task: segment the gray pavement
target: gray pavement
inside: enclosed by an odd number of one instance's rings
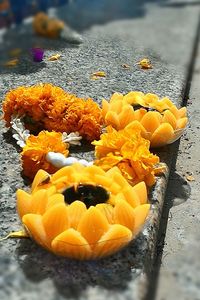
[[[140,90],[144,92],[154,92],[161,96],[169,96],[177,104],[181,104],[198,22],[199,10],[199,5],[194,5],[194,1],[133,1],[139,12],[134,11],[134,6],[127,6],[130,10],[120,8],[124,13],[114,18],[110,15],[104,20],[93,17],[93,21],[82,29],[84,43],[79,46],[60,41],[51,42],[44,39],[33,36],[28,26],[7,33],[0,46],[0,61],[6,58],[6,53],[8,49],[18,46],[23,48],[24,54],[19,65],[12,69],[0,68],[0,93],[2,99],[9,89],[22,85],[29,85],[41,82],[50,82],[80,96],[93,97],[99,104],[102,98],[109,98],[114,91],[126,93],[131,90]],[[140,300],[146,294],[148,282],[148,276],[151,270],[155,252],[155,248],[167,181],[167,176],[160,177],[151,197],[153,205],[152,212],[148,225],[134,243],[119,253],[111,257],[100,261],[84,262],[77,262],[66,259],[57,258],[36,246],[33,242],[28,240],[22,241],[8,240],[0,244],[1,255],[0,260],[0,300],[10,299],[14,300],[46,298],[50,300],[59,299],[107,299],[128,299]],[[1,216],[0,231],[0,237],[8,231],[19,228],[19,223],[15,208],[15,194],[16,189],[25,185],[20,175],[20,168],[19,155],[12,139],[1,122],[1,137],[2,153],[0,164],[1,193],[0,212]],[[27,52],[30,47],[35,45],[46,47],[44,63],[38,64],[32,62]],[[161,149],[160,155],[170,168],[176,145]],[[140,69],[136,63],[144,56],[148,56],[152,61],[153,69],[146,71]],[[107,77],[94,81],[90,81],[90,76],[94,71],[105,70]],[[84,14],[72,7],[74,19],[84,23]],[[60,60],[56,62],[48,62],[47,57],[58,52],[62,55]],[[76,156],[92,157],[92,151],[87,151],[82,153],[75,153]],[[104,2],[103,10],[107,11],[112,1]],[[125,70],[120,66],[124,63],[129,64],[131,70]],[[83,7],[83,1],[79,1],[79,5]],[[131,3],[126,0],[124,6]],[[58,11],[59,16],[63,11]]]
[[[168,190],[166,197],[166,205],[171,206],[169,215],[161,268],[159,278],[157,296],[156,300],[173,300],[177,299],[186,300],[200,300],[200,208],[199,196],[200,180],[200,164],[199,153],[200,149],[199,145],[200,133],[200,115],[199,98],[200,90],[199,86],[200,72],[200,42],[192,82],[188,104],[188,109],[190,122],[187,130],[181,140],[175,169],[170,176]],[[193,181],[189,181],[190,177],[187,176],[192,176]]]

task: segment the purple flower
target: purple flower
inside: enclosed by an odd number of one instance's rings
[[[36,62],[41,62],[43,59],[44,54],[44,50],[40,48],[32,48],[31,51],[32,57],[33,55],[33,60]]]

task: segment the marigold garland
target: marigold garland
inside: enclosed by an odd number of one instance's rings
[[[30,135],[26,141],[26,145],[23,148],[21,155],[23,171],[23,174],[31,179],[33,179],[35,175],[39,169],[43,169],[51,174],[59,170],[47,161],[46,156],[49,152],[53,152],[62,153],[66,157],[68,156],[69,150],[68,151],[69,144],[62,142],[62,133],[54,132],[41,131],[38,136]]]
[[[118,131],[113,128],[110,125],[107,129],[107,133],[102,134],[99,141],[93,141],[92,144],[95,145],[95,154],[97,159],[94,163],[99,166],[106,171],[115,166],[119,168],[123,175],[130,183],[134,185],[141,181],[145,181],[148,186],[152,186],[155,182],[155,177],[156,169],[155,165],[159,163],[159,157],[149,152],[150,142],[143,138],[138,130],[137,131],[127,128]]]
[[[106,125],[112,125],[115,129],[119,130],[129,126],[133,129],[139,129],[141,132],[143,137],[151,141],[151,147],[159,147],[173,142],[179,138],[183,132],[188,121],[186,114],[186,107],[179,109],[172,103],[170,99],[165,97],[161,99],[155,94],[145,94],[141,92],[132,91],[124,96],[119,93],[114,93],[108,103],[105,99],[102,102],[102,114]]]
[[[101,110],[98,105],[91,99],[84,99],[76,97],[75,95],[69,94],[59,87],[47,83],[26,87],[22,86],[8,92],[3,103],[4,118],[7,126],[10,126],[12,116],[16,115],[19,117],[23,118],[26,127],[34,132],[44,130],[70,133],[71,132],[78,132],[84,138],[89,141],[99,138],[102,124],[102,119]]]
[[[41,246],[58,255],[71,257],[78,259],[86,259],[103,257],[111,254],[117,251],[129,243],[137,234],[141,229],[148,215],[150,207],[148,203],[146,185],[142,182],[133,187],[123,178],[118,168],[112,168],[108,172],[104,172],[101,168],[96,166],[84,167],[78,163],[68,167],[64,167],[51,176],[43,170],[38,171],[32,185],[32,191],[30,194],[22,190],[17,190],[17,207],[18,213],[29,235]]]

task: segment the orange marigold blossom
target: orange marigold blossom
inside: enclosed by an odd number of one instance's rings
[[[23,118],[26,127],[33,131],[41,130],[45,129],[49,131],[67,132],[68,133],[78,131],[83,137],[89,141],[99,138],[103,119],[102,120],[101,110],[98,105],[91,99],[84,100],[66,92],[59,87],[47,83],[45,84],[40,84],[29,87],[19,87],[7,93],[3,105],[4,118],[7,126],[10,126],[12,116],[16,115],[20,118]]]
[[[91,142],[95,147],[95,153],[97,160],[95,160],[94,164],[99,166],[106,171],[115,166],[119,168],[125,178],[133,185],[141,181],[145,181],[148,186],[152,186],[155,182],[155,178],[156,166],[159,162],[159,157],[149,152],[150,142],[142,137],[140,131],[127,128],[118,131],[110,126],[107,127],[107,132],[101,135],[100,140]]]
[[[52,165],[46,160],[46,156],[48,152],[53,152],[62,153],[66,158],[69,152],[68,150],[69,144],[62,142],[62,133],[54,132],[41,131],[38,136],[30,135],[28,139],[26,140],[26,144],[23,148],[21,155],[23,171],[24,175],[32,179],[33,179],[38,170],[41,169],[48,171],[49,173],[53,173],[58,170],[57,168]]]
[[[30,237],[34,239],[38,244],[57,255],[66,256],[78,259],[84,259],[97,258],[109,255],[117,251],[126,245],[136,236],[143,226],[149,213],[150,207],[148,203],[146,186],[143,181],[133,187],[126,181],[117,167],[115,167],[106,172],[96,165],[85,167],[79,164],[75,164],[61,169],[51,176],[43,170],[39,170],[34,179],[32,185],[31,194],[21,190],[17,190],[17,207],[18,213]]]
[[[111,125],[118,130],[122,129],[128,126],[133,129],[140,130],[143,137],[151,141],[151,147],[159,147],[171,143],[180,137],[184,130],[188,121],[186,114],[186,108],[184,107],[179,109],[172,103],[170,99],[166,97],[161,99],[155,94],[150,94],[152,93],[145,94],[141,92],[133,91],[124,96],[119,93],[114,93],[108,103],[105,99],[102,102],[102,113],[106,126]]]

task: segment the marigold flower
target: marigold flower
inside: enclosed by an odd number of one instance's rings
[[[35,32],[40,35],[43,36],[50,38],[57,38],[59,37],[61,32],[64,28],[65,24],[60,20],[52,18],[49,18],[48,15],[42,12],[39,12],[39,13],[35,15],[33,22],[33,27]]]
[[[169,98],[165,98],[159,99],[158,95],[147,93],[149,94],[143,94],[142,92],[132,91],[124,96],[119,93],[114,93],[108,103],[105,99],[102,102],[102,114],[106,125],[110,125],[119,130],[124,128],[127,126],[133,129],[141,131],[142,136],[151,142],[151,147],[159,147],[173,142],[179,138],[183,132],[188,121],[186,114],[186,107],[179,109],[173,104]]]
[[[143,138],[138,130],[137,131],[127,128],[118,131],[110,126],[106,128],[108,132],[101,135],[100,140],[91,142],[95,147],[95,154],[97,159],[94,163],[99,166],[106,171],[115,166],[119,168],[123,175],[132,185],[136,184],[141,181],[145,181],[148,186],[152,186],[155,182],[155,177],[156,167],[155,165],[159,163],[159,157],[149,152],[150,142]]]
[[[68,156],[69,151],[68,150],[68,144],[62,142],[62,133],[54,132],[41,131],[38,136],[30,135],[28,139],[26,140],[26,144],[23,148],[21,155],[23,171],[24,175],[32,179],[33,179],[38,170],[41,169],[48,171],[49,173],[53,173],[58,170],[58,169],[47,161],[46,156],[49,152],[53,152],[62,153],[65,157]]]
[[[18,213],[30,237],[34,239],[38,244],[57,255],[66,256],[78,259],[84,259],[97,258],[109,255],[117,251],[129,243],[137,234],[143,226],[149,212],[150,206],[148,203],[146,185],[142,182],[133,187],[123,178],[118,168],[113,168],[106,172],[96,166],[84,167],[78,163],[61,169],[51,176],[46,172],[42,170],[38,171],[32,184],[32,190],[30,194],[22,190],[17,190],[17,207]]]
[[[101,110],[98,105],[91,99],[85,100],[81,98],[78,98],[74,95],[66,93],[64,90],[56,86],[49,84],[40,84],[29,87],[19,87],[7,93],[3,105],[4,118],[7,126],[10,126],[11,116],[16,115],[22,118],[27,128],[34,132],[36,131],[45,129],[49,131],[67,132],[68,133],[78,131],[82,136],[84,138],[90,141],[99,138],[102,124],[102,119]]]

